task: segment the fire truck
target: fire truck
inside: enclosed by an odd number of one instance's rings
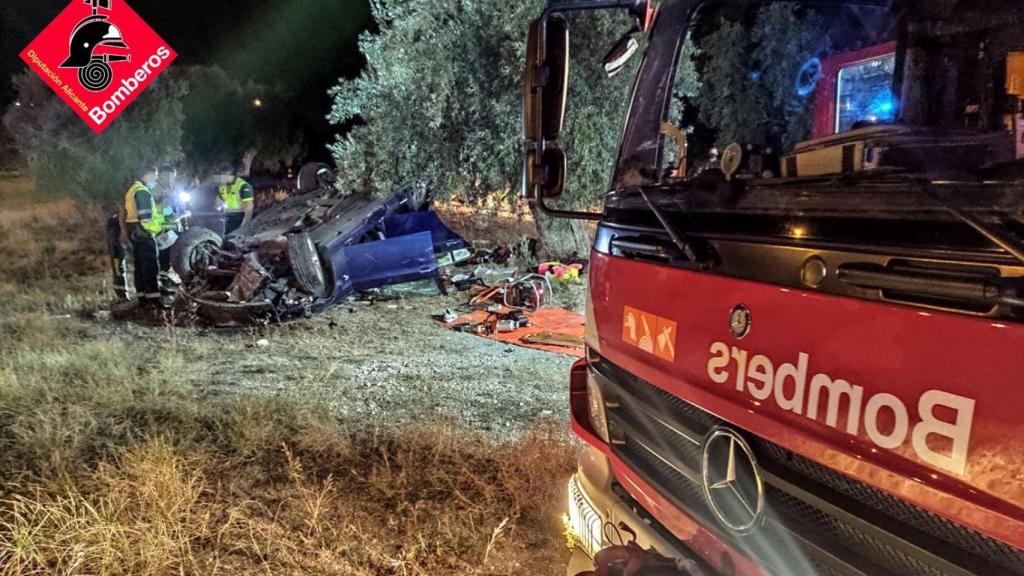
[[[1024,156],[1021,105],[1024,94],[1024,4],[1018,0],[820,1],[803,6],[838,24],[842,43],[800,66],[792,89],[806,92],[814,126],[802,142],[773,156],[741,142],[727,148],[710,168],[697,170],[698,158],[687,158],[686,131],[667,126],[684,41],[730,4],[687,0],[588,0],[550,5],[530,27],[524,87],[524,194],[551,216],[596,221],[587,304],[587,358],[573,366],[569,380],[572,430],[588,446],[568,487],[567,525],[575,547],[568,574],[594,567],[592,557],[627,543],[676,566],[646,572],[618,556],[619,567],[599,566],[599,574],[848,575],[1024,575]],[[603,60],[606,73],[637,69],[614,170],[599,214],[556,208],[572,160],[560,146],[570,95],[570,26],[581,11],[613,11],[636,23]],[[850,39],[851,22],[858,22],[867,41]]]

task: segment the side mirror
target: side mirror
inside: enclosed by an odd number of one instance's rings
[[[635,4],[629,8],[630,13],[636,18],[635,26],[617,42],[604,58],[603,65],[606,73],[609,78],[613,77],[623,70],[631,59],[639,49],[640,45],[637,36],[650,31],[657,16],[657,6],[647,0],[636,0]]]
[[[624,69],[630,60],[640,47],[639,43],[635,38],[635,31],[631,31],[622,37],[608,53],[603,60],[603,65],[606,75],[610,78],[612,78]]]
[[[525,138],[535,142],[540,140],[553,141],[559,139],[563,127],[568,83],[569,61],[569,43],[568,26],[562,17],[549,17],[535,20],[531,23],[527,47],[527,59],[524,77],[523,109]]]
[[[638,0],[635,6],[630,10],[637,19],[638,28],[640,32],[648,32],[652,29],[658,13],[658,5],[648,0]]]
[[[557,198],[561,195],[565,187],[567,164],[566,156],[563,151],[555,147],[549,147],[539,154],[535,150],[527,154],[526,163],[524,167],[524,196],[530,200]]]

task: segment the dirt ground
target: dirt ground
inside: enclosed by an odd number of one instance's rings
[[[244,330],[149,328],[110,320],[100,311],[94,323],[97,338],[139,339],[151,346],[177,347],[194,363],[187,379],[196,387],[211,395],[256,393],[321,404],[342,420],[368,426],[398,426],[440,419],[455,421],[467,430],[512,437],[542,422],[564,423],[568,408],[566,377],[574,358],[512,346],[442,328],[431,316],[465,303],[465,296],[437,297],[372,303],[360,302],[339,306],[319,316],[287,324]]]

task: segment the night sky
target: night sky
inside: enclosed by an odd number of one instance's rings
[[[294,105],[302,112],[311,144],[317,147],[331,140],[331,131],[324,118],[331,104],[326,92],[340,76],[356,76],[364,64],[358,49],[358,35],[373,24],[367,0],[148,0],[130,0],[130,5],[180,54],[173,66],[194,64],[219,65],[237,78],[285,88],[293,94]],[[0,111],[14,100],[11,77],[27,68],[17,55],[67,4],[68,0],[4,0],[0,5]]]

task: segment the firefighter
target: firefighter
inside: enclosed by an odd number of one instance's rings
[[[140,179],[134,182],[126,193],[124,203],[126,225],[133,252],[135,289],[139,304],[145,305],[159,305],[161,296],[159,281],[160,267],[156,236],[163,231],[164,217],[153,191],[157,185],[159,170],[152,166],[147,166],[140,170]]]
[[[253,215],[254,205],[254,192],[252,186],[242,178],[238,177],[234,168],[229,164],[225,163],[220,166],[217,172],[216,181],[219,185],[218,189],[219,201],[228,218],[228,231],[238,228],[247,224]]]

